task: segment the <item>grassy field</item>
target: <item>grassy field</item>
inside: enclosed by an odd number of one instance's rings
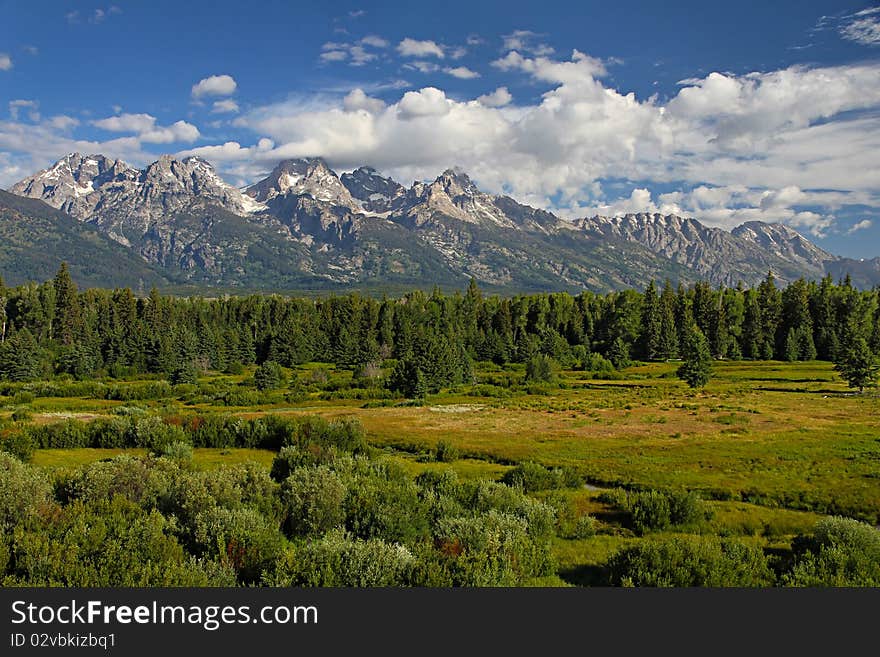
[[[498,384],[504,377],[522,377],[521,371],[486,366],[477,369],[478,384],[431,395],[423,406],[410,405],[394,399],[346,399],[323,390],[252,406],[223,406],[189,393],[141,403],[70,397],[0,398],[0,422],[18,413],[19,421],[42,423],[109,416],[122,405],[163,413],[224,412],[250,417],[268,413],[289,414],[317,413],[328,417],[355,416],[364,424],[370,442],[414,475],[428,469],[454,468],[462,478],[499,479],[513,464],[524,461],[573,468],[591,484],[582,490],[564,492],[575,510],[597,518],[597,535],[582,539],[556,539],[554,546],[559,575],[540,584],[590,584],[609,553],[640,539],[608,506],[597,500],[599,488],[621,486],[625,488],[696,491],[707,501],[711,517],[686,531],[744,538],[770,548],[786,548],[795,534],[807,532],[822,515],[841,514],[880,523],[880,398],[876,395],[856,395],[846,388],[828,363],[717,362],[708,387],[694,392],[674,377],[675,362],[632,366],[616,380],[591,379],[582,372],[563,372],[560,386],[510,389]],[[194,467],[209,468],[251,460],[269,468],[274,454],[265,450],[195,449]],[[123,450],[37,450],[32,463],[57,470],[112,457]],[[318,368],[326,370],[331,382],[342,388],[351,374],[333,371],[332,366],[312,364],[290,374],[306,380]],[[441,439],[457,448],[461,457],[451,463],[435,463],[429,455]],[[205,378],[207,383],[239,383],[246,376]]]

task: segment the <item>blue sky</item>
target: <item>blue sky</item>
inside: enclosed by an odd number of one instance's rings
[[[98,152],[142,166],[164,152],[205,156],[234,185],[250,183],[285,157],[322,155],[339,171],[368,163],[408,184],[456,165],[466,169],[482,188],[572,217],[639,211],[676,212],[728,229],[750,219],[788,223],[830,251],[854,257],[880,256],[880,6],[875,2],[484,2],[408,3],[176,2],[77,2],[0,0],[0,187],[7,187],[71,151]]]

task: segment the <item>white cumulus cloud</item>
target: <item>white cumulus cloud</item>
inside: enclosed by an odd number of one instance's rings
[[[343,99],[343,106],[348,111],[364,110],[370,113],[375,113],[379,112],[385,108],[385,103],[380,99],[369,97],[361,88],[355,88]]]
[[[473,79],[481,77],[479,73],[461,65],[460,67],[447,67],[443,69],[445,73],[459,79]]]
[[[223,100],[215,101],[212,106],[211,113],[238,113],[240,109],[237,102],[231,99],[225,99]]]
[[[136,133],[140,142],[161,144],[181,142],[192,142],[199,138],[200,134],[197,127],[185,121],[180,120],[169,126],[162,126],[156,125],[157,118],[147,114],[131,114],[127,113],[92,121],[92,125],[110,132],[123,132]]]
[[[477,99],[478,102],[487,107],[502,107],[508,105],[512,100],[512,96],[507,87],[502,86],[497,88],[493,92],[479,96]]]
[[[402,40],[397,46],[397,50],[399,54],[405,57],[422,57],[433,56],[442,59],[446,56],[443,47],[432,40],[417,40],[407,37]]]
[[[207,96],[225,96],[232,95],[237,90],[237,84],[233,77],[229,75],[224,74],[222,75],[213,75],[201,80],[192,87],[191,94],[194,99],[198,99]]]

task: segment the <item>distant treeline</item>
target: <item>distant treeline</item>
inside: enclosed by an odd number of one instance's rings
[[[510,297],[484,296],[473,280],[467,290],[452,295],[414,291],[401,298],[372,298],[354,294],[313,299],[266,295],[209,299],[166,296],[155,290],[140,299],[129,289],[78,291],[64,265],[52,281],[7,288],[0,282],[0,379],[31,380],[65,372],[81,379],[103,374],[122,376],[144,373],[180,375],[182,369],[233,371],[241,366],[270,361],[289,367],[312,361],[329,362],[361,372],[391,359],[420,372],[427,392],[468,378],[471,362],[524,363],[542,354],[568,367],[582,367],[598,354],[620,368],[631,360],[677,359],[686,334],[695,325],[706,337],[714,357],[733,359],[832,360],[843,343],[862,338],[880,355],[880,290],[858,291],[848,279],[835,283],[829,276],[818,282],[799,280],[780,290],[771,274],[756,288],[714,288],[703,282],[687,288],[647,283],[646,289],[597,294],[591,292],[536,294]],[[406,376],[406,366],[397,375]]]

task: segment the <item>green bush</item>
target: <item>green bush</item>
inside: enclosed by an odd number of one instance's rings
[[[338,530],[321,539],[292,547],[281,558],[273,575],[263,581],[268,585],[289,587],[293,586],[374,587],[405,586],[411,583],[411,575],[416,559],[407,547],[375,539],[366,540],[354,538]]]
[[[864,586],[880,587],[880,532],[869,524],[842,517],[830,517],[817,522],[812,536],[799,536],[793,542],[793,559],[789,568],[784,574],[782,580],[786,586],[828,586],[841,587]]]
[[[579,488],[583,483],[581,477],[574,471],[568,468],[559,468],[549,469],[539,464],[532,462],[524,462],[509,470],[503,475],[502,480],[505,484],[523,489],[526,492],[533,492],[564,488]]]
[[[25,464],[8,454],[0,452],[0,530],[0,534],[8,532],[15,526],[40,513],[43,509],[52,504],[53,492],[52,485],[42,470]]]
[[[437,462],[449,463],[458,459],[460,454],[458,449],[451,441],[440,439],[437,443],[434,453],[434,457]]]
[[[236,572],[241,583],[248,584],[259,582],[264,573],[272,568],[280,556],[283,548],[283,538],[277,528],[271,525],[267,518],[254,509],[248,508],[231,508],[213,507],[199,514],[195,519],[194,538],[194,547],[196,554],[214,559],[226,564]]]
[[[765,587],[774,584],[774,578],[766,557],[760,548],[735,541],[708,537],[695,537],[690,536],[656,540],[646,540],[617,552],[611,557],[606,565],[608,583],[615,586],[660,587]]]
[[[558,380],[559,364],[552,358],[543,354],[537,354],[528,360],[526,364],[526,370],[525,381],[529,382],[555,384]]]
[[[284,375],[282,368],[279,364],[273,361],[266,361],[255,369],[254,378],[254,384],[257,389],[263,391],[276,389],[282,386]]]
[[[332,529],[341,527],[345,520],[345,511],[343,505],[346,495],[346,487],[338,474],[326,466],[296,468],[283,484],[281,491],[285,517],[284,526],[289,536],[321,536]]]
[[[34,443],[28,430],[14,429],[0,432],[0,453],[4,452],[12,455],[22,461],[29,461],[35,448]]]

